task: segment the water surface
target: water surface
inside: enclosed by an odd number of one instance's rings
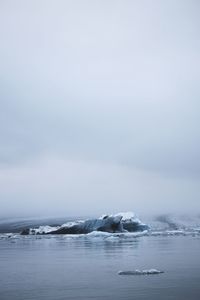
[[[24,236],[14,235],[10,236],[2,235],[0,242],[0,300],[34,300],[42,299],[46,300],[83,299],[149,299],[157,299],[161,300],[168,299],[200,299],[200,235],[178,236],[152,236],[130,237],[80,236]],[[154,268],[165,271],[165,274],[144,276],[120,276],[116,273],[120,270],[149,269]]]

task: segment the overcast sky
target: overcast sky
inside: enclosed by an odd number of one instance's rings
[[[88,215],[131,210],[139,214],[163,212],[200,212],[200,16],[200,2],[196,0],[120,0],[51,0],[0,0],[0,203],[0,216],[75,215]]]

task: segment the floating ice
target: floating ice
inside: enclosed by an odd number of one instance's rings
[[[121,212],[117,214],[108,215],[104,215],[99,218],[93,219],[79,220],[72,222],[66,222],[59,226],[51,225],[53,226],[43,226],[37,227],[32,224],[29,228],[24,226],[24,229],[21,234],[26,235],[32,234],[33,235],[39,235],[46,234],[44,235],[54,234],[83,235],[83,236],[87,235],[88,238],[93,237],[98,237],[102,236],[103,239],[108,239],[112,240],[110,235],[113,235],[113,240],[122,239],[131,239],[137,237],[144,236],[200,236],[200,222],[198,218],[187,219],[183,218],[182,219],[171,216],[166,217],[160,216],[156,218],[156,220],[152,221],[149,218],[148,224],[150,224],[150,227],[139,220],[134,213],[130,212]],[[109,236],[102,235],[101,232],[109,233]],[[20,224],[20,230],[22,227],[20,222]],[[11,232],[10,230],[6,232]],[[90,235],[89,234],[95,232]]]
[[[23,235],[32,234],[87,234],[96,231],[112,233],[133,232],[143,231],[149,229],[147,225],[142,223],[138,218],[136,218],[134,214],[130,212],[126,213],[119,213],[115,215],[105,215],[99,218],[95,219],[88,219],[84,221],[80,220],[81,221],[69,222],[64,224],[60,226],[55,227],[47,226],[41,226],[38,228],[32,228],[23,230],[21,234]]]
[[[135,269],[137,270],[129,271],[120,271],[119,270],[118,275],[154,275],[164,273],[164,271],[157,270],[157,269],[141,270]]]

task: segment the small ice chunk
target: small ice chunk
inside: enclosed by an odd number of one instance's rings
[[[157,269],[141,270],[135,269],[137,270],[129,271],[120,271],[119,270],[118,275],[152,275],[164,273],[164,271],[157,270]]]

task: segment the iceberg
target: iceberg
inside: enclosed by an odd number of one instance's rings
[[[104,215],[99,218],[95,219],[88,219],[84,221],[82,220],[71,222],[64,223],[63,225],[54,227],[48,226],[41,226],[38,228],[34,228],[24,229],[21,233],[22,235],[35,234],[87,234],[93,232],[93,231],[98,232],[116,233],[129,232],[144,231],[149,229],[148,225],[144,224],[137,218],[135,216],[131,211],[126,213],[120,213],[113,215]]]

